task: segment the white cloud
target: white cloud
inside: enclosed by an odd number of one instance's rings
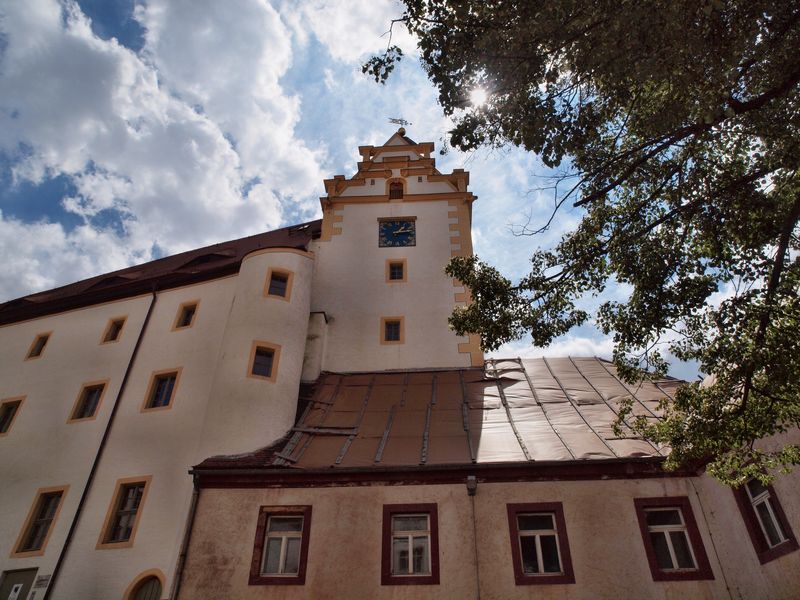
[[[596,337],[567,334],[555,340],[552,344],[545,348],[538,347],[531,345],[529,341],[522,340],[505,344],[496,351],[488,354],[489,356],[498,358],[507,357],[536,358],[544,356],[551,357],[578,356],[597,356],[603,358],[610,358],[613,350],[613,340],[609,337],[604,337],[598,333]]]
[[[293,135],[301,108],[300,98],[285,93],[279,82],[292,62],[291,34],[270,4],[254,0],[230,5],[214,2],[152,2],[137,8],[136,16],[147,29],[144,49],[140,56],[114,41],[94,37],[88,20],[74,3],[59,4],[56,0],[30,0],[23,3],[7,3],[1,8],[0,33],[7,42],[0,61],[0,152],[10,160],[15,182],[36,182],[66,174],[78,192],[61,200],[64,209],[81,217],[83,225],[68,233],[60,223],[26,223],[6,218],[0,231],[0,246],[17,242],[16,263],[5,267],[0,282],[0,297],[5,299],[150,259],[155,244],[168,254],[277,227],[288,202],[295,214],[313,214],[321,187],[323,152],[310,150]],[[116,211],[123,225],[119,229],[103,228],[92,219],[107,209]],[[51,253],[34,241],[44,234],[55,242]]]

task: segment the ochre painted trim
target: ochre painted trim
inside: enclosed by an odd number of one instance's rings
[[[95,420],[99,414],[102,403],[108,389],[110,381],[110,379],[109,379],[86,382],[81,385],[79,392],[73,405],[66,422],[69,424],[73,423],[77,423]],[[93,415],[89,417],[79,418],[74,418],[84,392],[89,387],[97,386],[102,384],[103,388]]]
[[[293,254],[312,259],[314,258],[314,252],[301,250],[294,248],[266,248],[252,251],[243,257],[242,262],[247,259],[264,254],[276,253]]]
[[[451,236],[451,256],[470,256],[473,251],[471,233],[471,216],[468,202],[457,200],[449,200],[448,204],[453,208],[448,211],[448,218],[455,218],[456,222],[449,224],[449,230],[455,234]],[[484,355],[480,345],[480,337],[475,334],[469,334],[466,342],[458,342],[457,349],[460,354],[469,354],[471,366],[482,366],[484,362]],[[458,279],[453,279],[453,285],[462,290],[454,292],[454,303],[468,303],[472,300],[469,290]],[[457,244],[458,249],[454,249]]]
[[[142,572],[133,579],[126,589],[123,596],[123,600],[135,600],[134,595],[137,590],[138,585],[146,579],[151,577],[155,577],[159,580],[162,590],[162,595],[164,591],[166,583],[166,577],[160,569],[154,568]]]
[[[380,318],[380,326],[379,339],[381,345],[400,345],[405,343],[404,316],[387,316]],[[400,339],[397,341],[389,341],[385,339],[385,327],[386,323],[392,321],[399,321],[400,327]]]
[[[41,358],[46,350],[47,346],[50,342],[50,338],[53,334],[53,330],[36,334],[26,353],[24,361],[35,360]],[[46,336],[47,338],[43,347],[40,353],[35,356],[31,356],[31,352],[32,352],[36,344],[39,339]]]
[[[23,396],[11,397],[0,400],[0,408],[7,403],[20,402],[10,422],[8,427],[4,433],[0,433],[0,438],[8,435],[12,429],[21,411],[23,405],[26,399],[26,395],[21,395]]]
[[[199,298],[194,300],[184,301],[179,306],[172,326],[171,331],[186,330],[192,328],[196,321],[200,302]],[[188,307],[194,305],[194,311],[190,323],[184,326],[177,326],[182,315],[184,308]]]
[[[344,216],[341,210],[337,210],[327,198],[321,198],[323,209],[323,219],[320,238],[321,242],[330,241],[333,236],[342,234],[342,229],[340,225],[343,222]]]
[[[150,487],[153,476],[151,475],[120,478],[115,484],[112,500],[108,508],[97,544],[95,549],[110,549],[127,548],[132,547],[138,527],[141,521],[141,517]],[[144,483],[144,488],[140,502],[138,507],[129,539],[125,541],[115,542],[109,542],[103,541],[108,537],[112,518],[116,512],[123,486],[136,483]]]
[[[37,490],[22,529],[19,533],[10,556],[12,558],[24,558],[44,555],[47,544],[54,529],[69,489],[70,485],[57,486],[41,488]],[[26,552],[19,552],[18,549],[29,532],[40,497],[46,493],[61,492],[61,497],[47,533],[40,549]]]
[[[171,409],[175,399],[179,385],[183,367],[176,367],[174,368],[158,370],[151,373],[146,394],[140,408],[140,412],[153,412]],[[168,405],[157,407],[147,407],[154,391],[154,387],[156,378],[161,375],[171,374],[175,373],[176,377]]]
[[[391,258],[385,260],[385,282],[390,284],[403,283],[407,282],[408,278],[407,258]],[[392,264],[402,264],[403,276],[401,279],[390,279],[390,269]]]
[[[107,323],[100,340],[100,345],[111,344],[119,342],[124,331],[127,320],[129,315],[126,314],[110,318]],[[115,321],[123,321],[116,339],[112,340],[105,341]]]
[[[260,340],[256,340],[252,342],[248,361],[246,366],[247,368],[246,375],[250,378],[276,383],[278,372],[281,346],[270,342]],[[257,347],[272,349],[274,353],[272,365],[272,372],[271,376],[267,377],[260,375],[253,374],[252,370]]]
[[[450,192],[448,193],[404,194],[403,202],[453,201],[471,202],[473,198],[472,192]],[[342,196],[330,197],[324,197],[320,199],[332,205],[361,204],[382,203],[389,203],[388,193],[383,195]]]
[[[293,286],[294,272],[288,269],[279,267],[269,267],[263,289],[263,296],[287,302],[291,302],[291,295]],[[269,289],[273,273],[286,276],[287,277],[286,292],[284,296],[270,294]]]

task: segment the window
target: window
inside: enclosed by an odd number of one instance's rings
[[[404,317],[383,317],[381,320],[381,344],[400,344],[404,343]]]
[[[263,379],[274,382],[276,380],[280,347],[276,345],[266,342],[256,341],[252,345],[248,370],[248,377]]]
[[[402,182],[391,182],[389,185],[389,199],[403,199],[403,186]]]
[[[152,476],[121,479],[117,481],[114,495],[107,514],[101,537],[98,543],[97,548],[119,548],[132,546]]]
[[[41,356],[50,336],[50,333],[46,333],[37,335],[30,347],[25,360],[37,358]]]
[[[375,185],[375,179],[370,179],[370,185]]]
[[[264,296],[279,298],[289,302],[292,288],[293,274],[291,271],[280,269],[269,269],[264,291]]]
[[[562,504],[558,503],[507,504],[515,580],[517,585],[542,584],[559,584],[575,582]]]
[[[311,506],[286,506],[272,507],[262,506],[259,513],[249,583],[253,585],[284,584],[293,584],[300,585],[305,583],[311,513]]]
[[[180,376],[181,369],[172,369],[168,370],[154,372],[151,376],[151,380],[142,410],[146,410],[165,409],[170,407],[173,400]]]
[[[0,436],[7,434],[10,430],[15,420],[24,397],[6,399],[0,402]]]
[[[15,546],[14,556],[18,557],[25,556],[37,556],[43,554],[54,523],[60,510],[64,496],[68,490],[68,486],[50,488],[44,488],[37,491],[34,502]]]
[[[714,579],[711,570],[688,498],[684,497],[661,497],[659,498],[634,499],[637,515],[652,576],[655,581]]]
[[[407,281],[406,272],[406,259],[388,259],[386,262],[386,283],[403,282]]]
[[[382,585],[427,584],[439,584],[438,529],[437,504],[408,504],[406,505],[384,505],[383,518],[382,562]]]
[[[761,564],[768,562],[798,549],[798,543],[791,529],[772,486],[764,486],[759,480],[751,479],[739,488],[734,490],[735,497],[757,555]]]
[[[192,326],[199,302],[195,301],[184,303],[180,305],[172,330],[188,328]]]
[[[120,337],[122,330],[126,320],[123,316],[119,318],[110,319],[103,336],[102,343],[109,343],[118,341]]]
[[[95,418],[96,414],[105,392],[107,382],[95,382],[86,384],[82,387],[72,411],[69,421],[72,421]]]
[[[155,576],[149,576],[137,583],[132,593],[126,596],[132,600],[160,600],[161,596],[162,588],[161,582],[159,578]]]
[[[417,180],[418,182],[422,182],[423,181],[423,177],[422,176],[418,176]]]

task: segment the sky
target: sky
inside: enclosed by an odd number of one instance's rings
[[[386,47],[391,20],[402,15],[401,5],[391,0],[62,0],[0,0],[0,257],[0,302],[182,251],[318,218],[324,178],[355,174],[359,145],[381,145],[398,128],[388,118],[407,119],[407,135],[418,142],[431,141],[441,148],[451,124],[437,103],[437,94],[418,62],[414,39],[397,24],[391,38],[407,54],[384,87],[360,72],[361,63]],[[525,274],[529,256],[538,246],[549,247],[579,221],[580,212],[564,209],[548,232],[535,238],[512,235],[513,225],[541,225],[549,217],[552,195],[543,188],[547,172],[535,155],[517,149],[481,150],[467,154],[452,150],[435,158],[440,172],[462,167],[470,172],[470,190],[480,198],[474,203],[473,232],[475,253],[514,280]],[[524,340],[503,346],[495,356],[611,356],[612,343],[589,323],[541,349]],[[627,290],[612,285],[602,297],[587,302],[625,298]],[[672,375],[694,379],[697,369],[676,363]]]

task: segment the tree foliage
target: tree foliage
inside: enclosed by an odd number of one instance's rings
[[[711,459],[709,470],[725,481],[740,482],[752,474],[767,479],[774,470],[800,463],[798,446],[757,441],[798,427],[800,420],[800,227],[800,4],[781,0],[655,0],[649,1],[406,0],[401,21],[417,36],[422,64],[437,89],[444,112],[455,119],[449,143],[462,150],[512,144],[536,153],[547,167],[560,170],[556,210],[567,202],[583,208],[582,222],[553,248],[534,251],[528,275],[515,284],[475,257],[454,259],[446,270],[471,288],[473,303],[453,313],[450,324],[459,334],[479,333],[485,350],[530,333],[538,346],[593,317],[580,309],[580,298],[600,294],[611,280],[631,291],[625,302],[606,301],[594,317],[603,331],[614,336],[614,361],[627,380],[665,374],[664,349],[684,360],[696,359],[713,382],[685,385],[673,400],[664,402],[665,418],[656,424],[631,418],[638,432],[672,447],[669,465]],[[382,83],[399,56],[391,46],[387,54],[373,58],[364,69]],[[484,106],[469,106],[469,93],[479,87],[490,95]]]

